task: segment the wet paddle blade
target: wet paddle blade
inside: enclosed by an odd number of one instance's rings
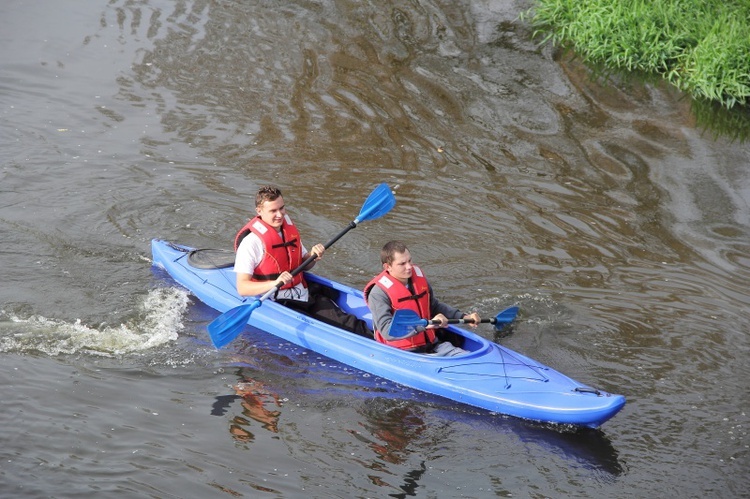
[[[407,336],[413,332],[417,326],[427,326],[428,321],[420,318],[416,312],[406,309],[400,309],[395,311],[388,334],[394,338],[402,338]]]
[[[379,218],[388,213],[396,205],[396,200],[389,187],[386,183],[382,183],[373,190],[364,203],[357,218],[354,221],[355,224]]]
[[[412,333],[416,327],[429,325],[430,321],[420,318],[416,312],[410,310],[403,309],[395,311],[389,332],[390,337],[399,338],[405,337]],[[489,319],[482,319],[480,323],[490,323],[494,324],[496,330],[500,330],[506,325],[510,323],[516,318],[518,311],[518,307],[514,306],[506,309],[499,313],[496,317]],[[471,319],[467,322],[462,319],[449,319],[447,323],[451,324],[472,323]]]
[[[247,324],[252,312],[262,304],[261,300],[257,300],[250,304],[240,305],[222,314],[209,324],[207,328],[212,342],[215,348],[219,349],[234,340],[240,334]]]
[[[513,306],[506,309],[499,313],[495,318],[496,329],[498,325],[504,325],[512,322],[516,317],[519,310],[517,306]]]

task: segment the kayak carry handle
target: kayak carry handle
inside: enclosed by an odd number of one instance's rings
[[[593,388],[585,387],[576,387],[574,391],[581,393],[592,393],[598,396],[602,396],[602,393],[598,390]]]

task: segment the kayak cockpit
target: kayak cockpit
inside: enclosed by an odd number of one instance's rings
[[[326,294],[332,297],[341,310],[354,315],[364,321],[369,329],[373,330],[372,314],[367,306],[361,291],[312,273],[305,272],[305,277],[309,283],[314,283],[334,291]],[[192,249],[187,251],[187,264],[194,269],[207,270],[215,270],[224,269],[229,270],[234,266],[235,252],[227,249]],[[474,354],[480,354],[485,352],[491,347],[488,341],[468,331],[454,327],[449,327],[447,333],[451,342]],[[177,249],[185,250],[178,245]]]

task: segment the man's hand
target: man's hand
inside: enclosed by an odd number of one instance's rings
[[[315,244],[317,245],[313,246],[310,252],[311,253],[316,255],[316,260],[320,260],[326,250],[324,245],[322,244]]]
[[[431,325],[427,326],[428,329],[433,328],[431,329],[438,328],[443,328],[448,326],[448,320],[446,316],[441,313],[439,314],[438,314],[431,319],[434,321],[440,321],[440,324],[436,325]]]
[[[290,272],[286,271],[281,273],[279,277],[274,281],[273,281],[271,289],[282,286],[289,283],[294,279]]]
[[[476,328],[480,323],[481,319],[477,312],[474,312],[470,314],[465,314],[463,317],[464,320],[473,320],[473,322],[469,323],[468,323],[472,328]]]

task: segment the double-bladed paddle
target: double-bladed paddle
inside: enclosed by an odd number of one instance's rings
[[[421,319],[417,313],[411,310],[405,309],[400,309],[395,311],[388,335],[394,338],[402,338],[407,336],[413,332],[417,327],[425,327],[429,325],[439,325],[441,321],[433,320]],[[513,321],[518,313],[518,307],[514,306],[506,309],[501,312],[495,317],[487,319],[482,319],[479,323],[489,323],[494,324],[496,330],[502,329],[502,326]],[[447,324],[465,324],[474,323],[474,319],[449,319]]]
[[[262,302],[271,296],[281,287],[283,283],[280,283],[250,304],[244,304],[229,310],[218,317],[208,325],[208,331],[212,342],[217,349],[221,348],[232,341],[242,332],[254,310],[261,306]],[[395,206],[396,200],[387,184],[383,182],[373,190],[364,203],[358,216],[344,229],[332,239],[324,245],[326,249],[330,247],[348,232],[362,222],[379,218],[386,214]],[[298,267],[291,272],[293,277],[303,271],[311,262],[317,258],[313,253]]]

